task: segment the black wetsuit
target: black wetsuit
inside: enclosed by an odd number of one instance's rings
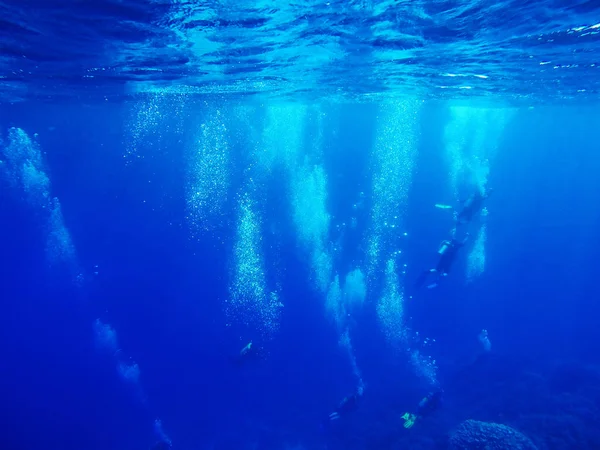
[[[442,400],[442,391],[436,391],[438,392],[431,393],[420,402],[418,408],[416,416],[423,417],[430,414],[438,409],[441,404]]]
[[[330,422],[340,419],[344,415],[351,412],[357,408],[359,396],[357,392],[344,398],[338,405],[334,411],[330,414],[323,427],[327,427]]]
[[[247,345],[236,355],[232,359],[233,362],[238,365],[243,365],[251,361],[259,358],[260,354],[257,345]]]
[[[405,420],[404,427],[408,429],[413,427],[413,426],[417,420],[429,415],[436,411],[440,406],[442,402],[442,397],[443,391],[440,390],[429,394],[424,398],[420,402],[418,406],[417,410],[415,414],[406,413],[401,417]]]
[[[353,411],[357,407],[358,401],[358,394],[353,394],[346,397],[342,400],[338,406],[335,411],[340,415]]]
[[[430,276],[434,274],[436,275],[436,281],[428,287],[436,287],[440,279],[448,274],[451,267],[455,259],[459,249],[465,244],[467,237],[464,241],[460,242],[455,239],[448,241],[444,241],[442,248],[437,252],[441,255],[438,263],[434,269],[427,270],[422,273],[417,280],[415,286],[418,288],[422,287]]]
[[[447,247],[441,255],[435,270],[440,274],[448,274],[451,267],[455,259],[459,249],[464,245],[464,242],[459,242],[455,239],[450,240],[452,241],[447,241],[444,243]]]
[[[458,215],[458,222],[464,224],[470,222],[473,218],[483,207],[484,200],[488,199],[490,191],[486,190],[483,194],[479,191],[478,191],[473,194],[467,199],[463,205],[463,208]]]

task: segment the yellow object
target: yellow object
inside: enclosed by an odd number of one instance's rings
[[[416,416],[413,414],[405,413],[401,418],[405,420],[404,425],[403,423],[404,428],[408,429],[412,428],[416,420]]]

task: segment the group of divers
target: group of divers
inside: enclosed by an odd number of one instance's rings
[[[484,203],[491,193],[492,189],[485,187],[478,189],[463,203],[461,208],[456,215],[456,226],[453,231],[451,239],[443,240],[438,251],[438,261],[436,266],[421,273],[415,284],[415,288],[421,288],[425,286],[429,289],[436,288],[443,279],[447,277],[460,249],[465,245],[469,237],[468,226],[471,222],[483,209]],[[404,428],[411,429],[417,421],[436,411],[442,403],[443,389],[437,389],[429,393],[421,399],[413,413],[407,412],[401,416]],[[354,393],[345,397],[328,417],[329,422],[337,420],[356,409],[363,394],[364,388],[361,383]],[[486,329],[479,334],[479,339],[485,352],[490,350],[491,346]],[[466,230],[461,238],[457,238],[456,233],[462,229]],[[435,205],[444,209],[451,208],[444,205]]]
[[[415,288],[426,288],[431,289],[436,288],[443,279],[447,277],[460,249],[465,245],[469,237],[468,226],[474,218],[482,211],[484,203],[491,193],[492,189],[485,187],[478,189],[462,203],[460,210],[456,214],[456,226],[453,230],[451,238],[443,240],[438,251],[438,261],[436,266],[421,273],[415,284]],[[428,393],[418,404],[413,413],[407,412],[401,416],[404,428],[409,429],[418,421],[438,410],[442,403],[444,390],[440,388]],[[355,411],[359,405],[364,392],[364,386],[361,382],[353,393],[345,397],[329,415],[323,424],[328,425]],[[239,365],[260,356],[260,351],[251,341],[243,347],[234,359]],[[482,330],[479,339],[485,351],[489,351],[491,345],[488,337],[487,330]],[[152,446],[152,450],[169,450],[172,444],[161,441]],[[457,238],[457,234],[461,229],[465,230],[461,238]],[[435,205],[441,208],[448,209],[453,207],[443,205]]]

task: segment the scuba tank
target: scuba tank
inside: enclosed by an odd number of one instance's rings
[[[446,253],[451,244],[450,241],[445,240],[443,241],[442,242],[440,248],[438,251],[439,254],[442,255]]]

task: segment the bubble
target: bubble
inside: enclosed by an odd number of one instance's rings
[[[310,263],[311,275],[316,288],[324,294],[327,290],[332,277],[333,256],[330,248],[329,237],[331,219],[327,209],[327,177],[322,166],[313,162],[322,159],[322,141],[324,117],[317,108],[311,109],[312,115],[308,115],[309,109],[304,104],[271,105],[265,112],[265,124],[262,136],[262,147],[257,150],[258,166],[268,174],[278,168],[287,178],[292,214],[300,248],[307,256]],[[302,157],[301,152],[307,120],[315,121],[316,130],[307,153]]]
[[[487,237],[487,228],[484,223],[479,229],[475,242],[467,258],[467,275],[466,273],[467,282],[471,282],[478,277],[484,272],[486,259],[485,249],[485,245]]]
[[[293,203],[294,219],[300,241],[305,245],[309,245],[318,242],[322,242],[326,240],[328,236],[330,221],[330,217],[327,211],[326,205],[327,199],[327,178],[322,167],[318,165],[312,166],[306,160],[303,166],[299,169],[298,174],[293,182],[294,186],[292,190],[293,194],[292,203]]]
[[[351,310],[362,305],[366,297],[366,287],[364,273],[358,268],[347,274],[344,285],[345,301],[348,310]]]
[[[76,264],[76,250],[70,234],[64,223],[64,219],[62,213],[60,201],[55,197],[50,204],[50,213],[48,225],[48,231],[46,247],[47,258],[51,264],[63,263],[72,264]]]
[[[326,299],[326,309],[334,320],[339,330],[343,329],[346,315],[343,302],[343,297],[338,275],[335,276],[328,289]]]
[[[140,370],[138,364],[133,362],[127,363],[121,361],[118,365],[118,371],[120,376],[127,382],[134,384],[139,384],[140,378]]]
[[[49,199],[50,181],[45,171],[42,155],[38,144],[31,140],[25,131],[19,128],[10,128],[8,134],[8,146],[1,148],[5,158],[5,175],[9,183],[13,189],[18,189],[25,193],[26,200],[29,206],[36,208],[43,208],[47,207]]]
[[[113,354],[118,351],[118,345],[116,331],[108,324],[103,323],[99,318],[94,323],[95,341],[96,345],[100,350],[107,351]]]
[[[278,295],[273,293],[267,294],[267,288],[264,258],[262,249],[261,220],[259,213],[255,209],[255,205],[248,194],[242,194],[239,200],[238,224],[233,252],[233,278],[230,287],[230,297],[226,306],[226,312],[230,320],[236,320],[255,327],[267,336],[271,336],[279,328],[280,302]]]
[[[358,382],[358,390],[364,390],[364,384],[361,372],[357,364],[355,355],[350,338],[349,331],[346,329],[340,336],[339,343],[340,347],[345,350],[349,358],[352,369],[353,374],[356,378]]]
[[[438,369],[435,361],[430,357],[422,355],[419,350],[415,349],[410,351],[410,360],[411,364],[417,375],[426,381],[429,385],[434,386],[438,386],[437,373]]]
[[[278,166],[283,167],[288,176],[292,176],[297,165],[302,146],[302,142],[307,112],[306,106],[297,104],[270,105],[266,110],[265,119],[265,124],[262,135],[262,145],[258,150],[258,161],[263,170],[270,172]]]
[[[157,151],[163,144],[163,134],[167,132],[173,132],[180,135],[183,133],[183,112],[187,102],[187,95],[183,93],[173,93],[165,89],[158,88],[151,93],[139,94],[135,102],[132,101],[128,129],[128,134],[123,157],[127,165],[138,159],[142,159],[148,156],[147,150]]]
[[[342,332],[348,327],[348,317],[362,306],[366,297],[366,290],[365,277],[360,269],[355,269],[347,274],[345,280],[343,288],[340,284],[339,276],[336,274],[327,291],[326,300],[326,309],[328,313],[334,320],[339,331]]]
[[[74,281],[74,285],[79,288],[83,287],[83,285],[85,281],[85,277],[83,273],[79,273],[75,275]]]
[[[377,126],[376,136],[372,152],[372,200],[371,222],[367,246],[368,270],[369,278],[374,277],[380,267],[380,262],[383,250],[394,244],[397,235],[394,229],[402,223],[407,201],[417,154],[415,129],[420,108],[420,102],[407,100],[382,105]],[[388,223],[393,223],[395,227],[388,227]]]
[[[200,125],[197,138],[188,153],[188,172],[186,190],[186,199],[188,216],[193,234],[201,231],[209,231],[222,224],[218,219],[224,214],[230,179],[228,134],[223,115],[218,109],[208,113],[206,122]]]
[[[418,349],[411,348],[412,345],[429,345],[429,338],[421,339],[417,330],[412,335],[406,324],[404,314],[404,295],[403,288],[396,273],[396,264],[393,258],[387,261],[386,265],[383,292],[378,302],[376,310],[380,325],[388,342],[397,353],[408,352],[410,363],[417,376],[424,378],[430,383],[435,384],[437,369],[430,358],[422,356]]]
[[[476,190],[483,194],[486,186],[490,170],[490,161],[496,154],[499,140],[503,133],[506,125],[514,114],[513,110],[509,108],[482,108],[459,106],[450,106],[450,118],[444,130],[444,138],[449,168],[450,187],[457,203],[460,199],[461,189],[465,188],[472,192]],[[471,281],[483,273],[485,266],[485,229],[478,231],[478,239],[469,257],[469,261],[467,265],[467,280]],[[482,215],[488,214],[486,210]]]
[[[22,179],[23,189],[31,205],[44,207],[45,203],[48,201],[50,185],[50,180],[43,170],[33,165],[31,161],[28,160],[23,163],[21,175]]]
[[[484,351],[487,352],[491,351],[491,341],[489,340],[488,331],[485,329],[483,329],[478,336],[478,339],[480,342]]]
[[[384,333],[389,343],[397,349],[407,344],[407,331],[404,320],[404,306],[403,291],[396,273],[396,267],[394,259],[389,259],[386,264],[384,284],[384,289],[376,308],[378,318]]]
[[[11,128],[8,133],[9,144],[1,149],[6,161],[5,174],[14,192],[23,192],[28,206],[43,217],[46,234],[46,253],[48,262],[52,265],[60,263],[64,263],[68,265],[75,283],[82,274],[78,266],[75,249],[71,236],[65,225],[59,199],[50,195],[51,183],[44,167],[42,155],[39,145],[30,139],[26,132],[19,128]]]
[[[265,108],[263,126],[259,134],[253,123],[255,115],[248,109],[238,110],[238,116],[242,122],[248,125],[249,132],[248,145],[250,163],[246,171],[249,189],[240,199],[236,240],[233,253],[233,272],[229,298],[226,307],[228,317],[256,327],[270,337],[278,328],[282,303],[277,294],[269,295],[267,285],[262,245],[261,202],[266,195],[266,186],[275,171],[284,175],[293,201],[294,184],[303,138],[306,107],[298,104],[274,104]],[[325,246],[310,247],[309,259],[316,284],[325,288],[330,281],[331,259]],[[302,235],[303,242],[311,241],[312,235]]]
[[[333,271],[333,263],[331,254],[325,247],[325,243],[319,243],[312,249],[311,262],[311,268],[312,270],[314,283],[321,292],[325,292],[327,286],[331,279],[331,275]]]
[[[157,438],[160,442],[163,442],[169,446],[172,446],[172,441],[169,436],[165,433],[162,422],[159,418],[154,421],[154,427],[153,425],[154,432]]]
[[[298,170],[292,181],[291,195],[293,218],[299,241],[302,248],[311,255],[312,271],[317,287],[323,293],[327,291],[332,274],[332,257],[328,248],[330,224],[331,219],[327,209],[327,178],[322,165],[311,165],[306,158],[304,163]]]

